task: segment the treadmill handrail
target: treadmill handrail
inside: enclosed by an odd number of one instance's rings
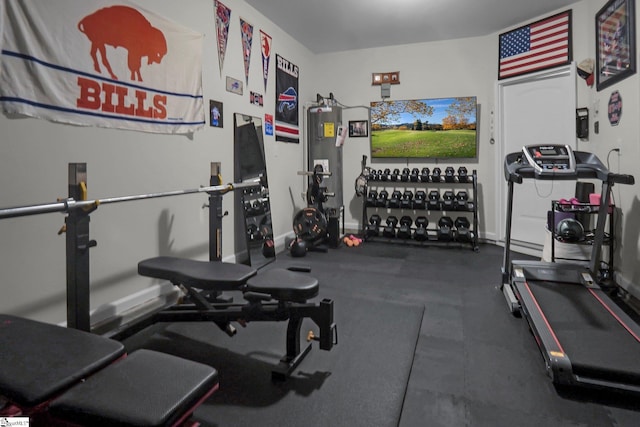
[[[594,178],[604,182],[633,185],[635,182],[634,176],[627,174],[619,174],[610,172],[604,164],[592,153],[577,151],[573,151],[576,161],[576,170],[575,174],[547,174],[541,175],[536,173],[534,168],[527,160],[521,151],[508,154],[505,158],[504,166],[505,180],[520,184],[525,179],[560,180],[573,180],[589,178]]]
[[[506,180],[521,184],[523,179],[568,180],[574,180],[582,178],[596,178],[601,181],[614,182],[622,184],[626,184],[629,179],[633,180],[633,176],[615,174],[611,173],[595,154],[582,151],[574,151],[576,162],[576,173],[571,173],[555,174],[551,173],[547,174],[540,174],[536,173],[534,168],[527,160],[521,151],[507,154],[504,160],[504,172]]]

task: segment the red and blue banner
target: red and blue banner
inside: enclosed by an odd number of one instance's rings
[[[299,129],[298,108],[299,104],[298,91],[299,68],[295,65],[278,54],[276,56],[276,88],[275,121],[275,129],[276,141],[295,143],[299,143]]]
[[[3,24],[0,61],[0,106],[6,115],[22,115],[78,125],[125,129],[159,133],[190,133],[204,126],[205,120],[202,92],[201,72],[202,34],[187,29],[126,1],[90,0],[79,2],[75,0],[40,1],[32,0],[4,0],[0,5],[0,11]]]

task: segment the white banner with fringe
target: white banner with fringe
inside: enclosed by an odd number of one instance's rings
[[[134,130],[157,133],[190,133],[204,126],[205,118],[202,91],[201,61],[203,35],[176,24],[126,1],[90,0],[86,1],[70,0],[4,0],[0,3],[2,39],[0,43],[0,106],[6,115],[23,115],[69,124]]]

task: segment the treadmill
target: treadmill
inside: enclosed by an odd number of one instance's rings
[[[575,150],[566,145],[531,145],[523,147],[522,151],[509,154],[505,157],[504,168],[505,177],[508,182],[508,197],[505,241],[501,288],[512,313],[522,315],[527,321],[543,356],[548,374],[555,384],[620,390],[625,392],[640,393],[640,326],[610,298],[597,283],[597,272],[599,267],[611,190],[614,184],[634,184],[634,176],[611,173],[594,154]],[[524,179],[561,180],[597,179],[602,182],[601,199],[589,265],[518,260],[510,261],[511,230],[514,184],[522,183]]]

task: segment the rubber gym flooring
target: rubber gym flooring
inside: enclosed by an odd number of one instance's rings
[[[213,331],[211,325],[191,324],[162,326],[142,333],[125,343],[129,348],[144,347],[158,348],[208,363],[220,370],[221,389],[195,412],[196,418],[204,426],[401,426],[613,426],[640,426],[640,398],[613,393],[555,388],[546,373],[543,360],[525,321],[512,315],[499,288],[501,277],[502,247],[482,244],[478,253],[465,248],[420,247],[368,242],[358,247],[341,247],[325,253],[309,253],[305,258],[292,258],[287,254],[279,254],[276,262],[266,268],[305,264],[320,281],[320,297],[327,293],[334,301],[340,342],[331,352],[324,352],[315,347],[288,384],[274,385],[267,380],[268,366],[263,360],[282,347],[284,329],[272,330],[271,326],[250,324],[231,339]],[[242,334],[251,338],[249,343],[235,340]],[[514,253],[516,259],[527,258]]]

